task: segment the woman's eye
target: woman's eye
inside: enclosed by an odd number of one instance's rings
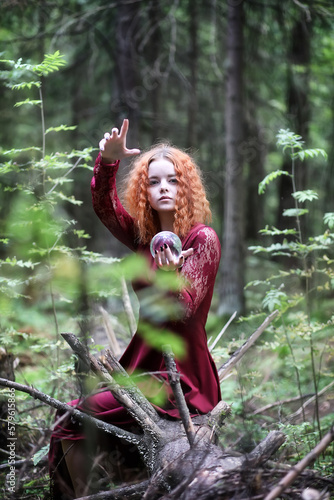
[[[155,180],[150,180],[149,183],[150,186],[158,184],[157,183],[157,181]]]
[[[175,178],[169,180],[171,181],[169,182],[177,184],[178,182],[179,181]]]

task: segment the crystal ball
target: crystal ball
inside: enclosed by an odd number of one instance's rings
[[[182,244],[180,238],[174,233],[170,231],[161,231],[154,236],[151,241],[150,246],[150,250],[153,257],[155,256],[155,251],[160,249],[164,244],[168,245],[173,255],[177,257],[181,256],[182,248]]]

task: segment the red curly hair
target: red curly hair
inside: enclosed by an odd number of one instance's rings
[[[209,223],[212,219],[211,212],[203,184],[201,172],[192,158],[186,153],[168,144],[163,143],[155,146],[135,159],[124,192],[124,204],[130,215],[137,220],[140,241],[145,244],[150,242],[153,236],[161,230],[157,212],[151,206],[148,200],[148,169],[151,162],[161,158],[169,160],[174,166],[178,183],[178,191],[175,210],[173,231],[180,237],[184,237],[195,223]]]

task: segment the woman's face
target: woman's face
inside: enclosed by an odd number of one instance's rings
[[[152,208],[158,212],[175,212],[176,199],[178,190],[178,184],[174,164],[165,158],[159,158],[151,162],[148,169],[148,180],[149,184],[148,189],[148,199]]]

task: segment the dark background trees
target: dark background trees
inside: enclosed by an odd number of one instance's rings
[[[330,2],[307,2],[302,6],[290,1],[258,3],[251,0],[240,2],[161,2],[141,1],[90,2],[3,2],[1,7],[2,21],[0,48],[6,57],[27,59],[38,63],[45,53],[58,49],[66,56],[67,64],[53,81],[45,82],[43,93],[48,96],[45,121],[78,125],[71,136],[62,137],[66,147],[96,146],[102,133],[128,116],[131,124],[130,143],[143,149],[153,142],[166,138],[180,147],[191,148],[203,170],[214,212],[214,226],[225,245],[234,238],[240,247],[238,252],[225,250],[220,288],[221,311],[244,310],[243,283],[245,251],[248,239],[255,239],[262,223],[263,201],[256,195],[257,185],[264,173],[272,168],[271,154],[275,149],[275,134],[279,128],[289,128],[302,135],[305,141],[330,148],[332,133],[330,125],[326,127],[323,112],[325,107],[328,125],[331,121],[332,81],[329,68],[330,62],[333,7]],[[39,130],[33,124],[39,113],[20,109],[19,122],[14,118],[12,105],[15,100],[13,92],[1,86],[1,143],[10,146],[29,143],[33,136],[38,140]],[[107,252],[110,243],[106,231],[95,223],[90,207],[89,190],[89,174],[76,178],[75,189],[85,204],[73,213],[80,225],[93,234],[94,247]],[[237,75],[231,71],[234,67],[230,57],[228,40],[237,33],[228,15],[231,10],[240,15],[239,31],[245,40]],[[281,209],[288,200],[289,178],[282,177],[279,192],[271,195],[269,218],[281,225]],[[240,163],[240,178],[234,189],[239,195],[240,210],[227,210],[228,196],[232,192],[226,181],[230,179],[228,170],[235,156]],[[244,82],[239,98],[234,95],[238,88],[235,78]],[[229,119],[231,106],[237,106],[233,122]],[[304,179],[300,179],[301,190],[310,167],[303,169]],[[321,53],[326,53],[328,64],[320,64]],[[326,187],[329,183],[324,186],[324,199],[330,200]],[[237,270],[232,276],[225,273],[233,268]]]

